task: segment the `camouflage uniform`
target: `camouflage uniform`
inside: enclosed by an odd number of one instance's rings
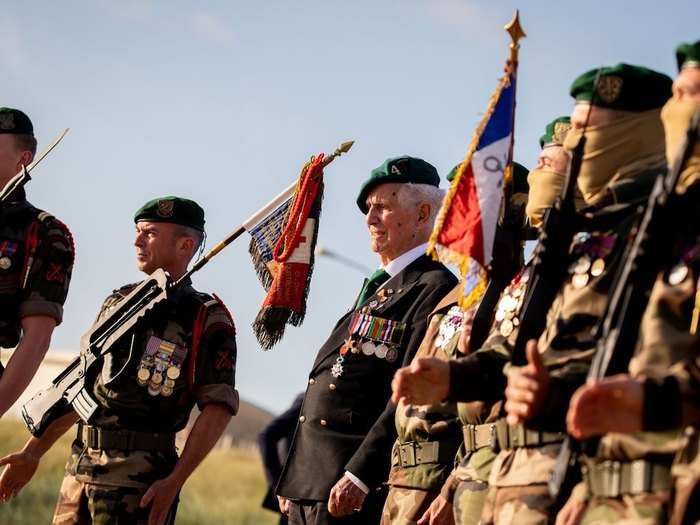
[[[64,303],[67,295],[74,259],[73,239],[68,228],[53,216],[34,207],[27,201],[23,190],[18,190],[0,209],[0,347],[11,348],[17,345],[21,336],[21,318],[28,316],[50,316],[59,324],[62,320]]]
[[[479,400],[458,403],[458,415],[461,423],[464,438],[460,453],[461,460],[443,487],[442,495],[447,499],[453,501],[455,522],[458,525],[475,524],[479,522],[488,491],[488,480],[495,457],[495,429],[494,424],[500,415],[504,383],[501,371],[510,356],[510,343],[517,335],[517,325],[513,325],[512,320],[516,318],[522,305],[523,294],[530,275],[530,266],[526,265],[515,277],[502,293],[498,303],[496,314],[485,343],[472,357],[481,363],[477,372],[487,377],[491,375],[498,377],[496,381],[484,381],[489,383],[488,388],[483,384],[479,390],[467,396]]]
[[[666,523],[671,489],[671,463],[684,444],[683,433],[679,424],[674,430],[625,434],[608,433],[601,439],[595,458],[584,458],[584,474],[591,497],[582,523],[611,523],[623,519],[643,519],[648,523]],[[697,280],[700,273],[700,245],[697,226],[692,223],[678,225],[680,241],[676,244],[671,264],[660,273],[654,285],[642,320],[638,347],[629,367],[631,377],[663,377],[671,368],[694,360],[698,350],[698,337],[689,333],[691,314],[697,288]],[[679,403],[667,404],[654,396],[655,411],[664,412],[679,407]],[[696,202],[700,185],[696,185],[685,195]],[[690,208],[679,216],[693,216],[697,211],[697,204],[692,203]],[[610,475],[611,469],[619,469],[622,475],[616,484]],[[646,429],[653,430],[656,425],[651,421],[644,425]],[[638,472],[625,474],[634,468]]]
[[[538,341],[538,347],[550,374],[550,392],[538,417],[523,426],[510,427],[503,418],[496,422],[496,436],[500,452],[494,463],[489,481],[490,489],[482,516],[483,523],[547,523],[553,520],[557,510],[547,488],[547,484],[564,437],[565,416],[571,394],[584,382],[595,347],[592,331],[603,313],[613,277],[621,262],[627,239],[638,218],[638,206],[645,202],[659,170],[648,170],[611,184],[604,195],[592,206],[581,210],[580,226],[568,254],[569,278],[560,290],[548,313],[547,327]],[[510,343],[515,343],[511,333]]]
[[[224,404],[234,415],[237,411],[239,400],[234,386],[236,354],[235,331],[232,320],[224,305],[219,300],[195,291],[188,282],[152,315],[147,325],[137,328],[133,335],[119,340],[97,374],[86,381],[99,408],[92,427],[80,425],[78,436],[73,444],[54,517],[54,523],[63,525],[83,523],[107,524],[146,523],[149,509],[139,510],[138,503],[150,485],[170,474],[178,459],[174,444],[174,434],[185,427],[195,402],[200,409],[211,403]],[[148,352],[153,349],[172,351],[171,356],[177,356],[160,376],[160,382],[156,381],[157,370],[153,371],[145,385],[139,378]],[[98,317],[99,321],[133,289],[132,285],[117,290],[105,300]],[[165,390],[172,366],[179,369],[170,394]],[[142,361],[131,360],[120,374],[132,351]],[[174,520],[175,506],[171,509],[170,524]]]
[[[434,500],[453,467],[455,456],[462,440],[462,436],[454,403],[442,403],[424,406],[409,405],[402,402],[397,407],[395,421],[398,437],[392,449],[392,464],[388,481],[390,487],[382,514],[381,525],[407,525],[416,523]],[[460,336],[464,329],[465,315],[457,304],[461,285],[458,285],[438,304],[430,315],[427,331],[414,359],[432,357],[447,360],[455,357]]]

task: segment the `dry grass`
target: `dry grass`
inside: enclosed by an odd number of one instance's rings
[[[259,507],[266,489],[258,454],[252,449],[232,449],[213,451],[183,487],[177,521],[177,525],[271,525],[277,522],[277,516]],[[50,523],[72,436],[66,434],[44,458],[39,470],[30,484],[13,501],[0,505],[0,525],[30,525]],[[28,435],[22,424],[16,421],[0,421],[0,456],[21,448]]]

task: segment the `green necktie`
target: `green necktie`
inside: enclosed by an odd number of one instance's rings
[[[374,294],[382,284],[389,280],[390,276],[384,269],[378,269],[373,273],[365,283],[355,306],[356,308],[363,304],[366,300]]]

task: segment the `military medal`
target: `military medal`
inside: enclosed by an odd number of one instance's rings
[[[16,242],[8,241],[3,241],[0,245],[0,269],[5,270],[9,269],[12,265],[12,261],[10,258],[17,250],[18,245]]]
[[[572,278],[572,283],[575,289],[581,289],[585,287],[588,283],[589,277],[588,273],[576,273]]]
[[[338,378],[342,375],[344,370],[343,367],[344,357],[342,356],[338,356],[334,364],[331,369],[331,375],[336,378]]]
[[[514,328],[514,327],[513,323],[509,320],[505,320],[501,323],[500,328],[500,332],[503,337],[508,337],[513,332]]]
[[[593,277],[597,277],[601,275],[604,271],[606,266],[604,259],[598,258],[592,264],[590,272]]]
[[[395,362],[398,356],[398,350],[394,347],[390,347],[392,348],[389,348],[386,354],[386,360],[391,363]]]
[[[685,262],[681,262],[673,267],[670,272],[668,277],[668,281],[670,285],[675,286],[679,285],[685,280],[689,273],[689,269]]]
[[[145,386],[147,385],[150,378],[151,373],[149,372],[151,371],[146,368],[142,367],[140,367],[137,373],[137,380],[140,386]]]
[[[381,359],[385,358],[388,352],[388,347],[384,344],[383,343],[378,345],[375,348],[375,355]]]
[[[452,341],[456,334],[462,331],[463,327],[462,326],[464,315],[461,309],[457,306],[450,307],[450,309],[440,321],[438,331],[438,335],[435,341],[435,346],[443,350]]]
[[[139,385],[147,388],[150,395],[155,396],[160,394],[166,397],[173,394],[175,386],[175,380],[181,376],[181,369],[188,350],[184,347],[157,337],[151,336],[148,341],[137,372],[137,381]]]
[[[361,348],[363,354],[367,356],[372,356],[375,352],[375,344],[370,341],[366,341],[362,343]]]

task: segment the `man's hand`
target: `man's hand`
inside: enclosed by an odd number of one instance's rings
[[[39,464],[40,457],[25,451],[21,451],[6,456],[0,459],[0,466],[6,466],[0,476],[0,502],[5,502],[19,492],[32,478]]]
[[[290,500],[282,496],[276,496],[279,504],[280,512],[285,515],[288,515],[290,508]]]
[[[139,505],[142,509],[151,505],[148,522],[148,525],[160,525],[164,524],[173,503],[181,487],[180,483],[171,477],[158,481],[151,485],[142,498]]]
[[[582,499],[580,495],[576,494],[576,489],[574,491],[557,515],[555,525],[578,525],[586,510],[587,506],[587,502]]]
[[[454,525],[453,505],[449,502],[441,495],[440,495],[434,499],[430,506],[425,512],[422,517],[418,520],[417,525]]]
[[[533,339],[527,342],[526,352],[528,363],[525,367],[511,371],[508,376],[508,385],[505,392],[506,396],[505,409],[507,413],[507,420],[510,425],[520,424],[537,415],[540,410],[548,392],[549,382],[549,374],[542,362],[537,346],[537,342]]]
[[[628,433],[642,430],[642,418],[644,395],[643,382],[621,374],[587,384],[579,388],[572,397],[567,415],[567,427],[570,434],[577,439],[582,439],[610,432]]]
[[[392,383],[392,401],[396,404],[403,399],[406,403],[420,405],[437,403],[442,401],[447,397],[449,390],[450,371],[448,362],[435,358],[418,358],[410,366],[399,369],[394,376]]]
[[[360,510],[367,495],[345,475],[335,485],[331,490],[328,502],[328,509],[331,515],[338,518],[344,516],[349,515]]]

